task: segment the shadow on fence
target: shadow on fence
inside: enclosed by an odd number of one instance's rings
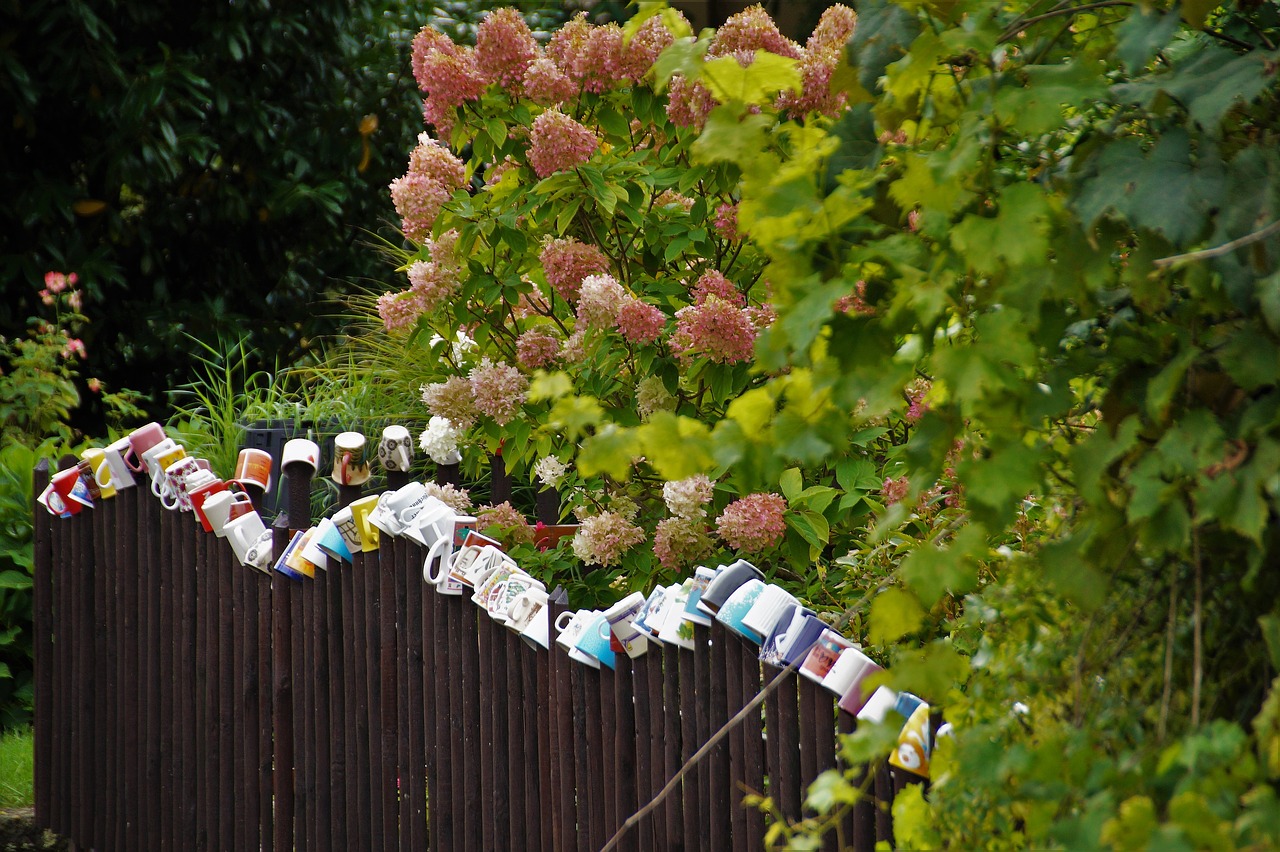
[[[619,850],[760,850],[767,830],[763,813],[740,804],[746,792],[770,794],[788,819],[801,819],[803,790],[819,773],[836,765],[836,730],[852,731],[854,721],[819,684],[758,662],[758,650],[719,625],[696,627],[693,650],[661,645],[633,661],[619,654],[617,671],[577,664],[553,644],[551,651],[532,648],[462,596],[439,595],[421,579],[425,549],[408,539],[384,537],[381,547],[304,582],[243,567],[226,543],[135,486],[67,520],[35,507],[36,805],[38,822],[86,849],[599,850],[626,820],[651,801],[707,740],[775,678],[786,679],[689,772],[671,793],[617,840]],[[873,850],[877,840],[893,840],[889,811],[896,780],[882,764],[868,782],[876,797],[861,803],[824,840],[827,849]],[[274,532],[279,553],[295,529],[310,527],[307,483],[298,482]],[[551,599],[551,618],[568,608],[562,590]],[[50,477],[44,462],[35,472],[37,494]],[[343,488],[342,505],[360,497],[359,489]]]

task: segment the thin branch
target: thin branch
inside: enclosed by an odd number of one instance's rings
[[[1100,0],[1100,2],[1087,3],[1083,5],[1061,8],[1025,19],[1017,19],[1008,26],[999,38],[998,43],[1007,42],[1032,25],[1052,18],[1071,15],[1102,8],[1115,7],[1126,7],[1134,5],[1130,0]]]
[[[1228,254],[1240,248],[1266,239],[1275,234],[1280,233],[1280,218],[1270,224],[1254,232],[1216,247],[1201,250],[1157,259],[1152,264],[1158,268],[1167,268],[1183,263],[1215,258]]]
[[[795,673],[808,651],[797,655],[797,661],[787,666],[760,692],[745,706],[713,734],[681,767],[660,791],[644,806],[627,818],[601,850],[605,852],[615,849],[625,834],[636,826],[665,800],[667,796],[677,788],[684,777],[699,763],[739,724],[757,710],[764,700]],[[861,609],[867,601],[890,585],[888,578],[870,594],[866,595],[847,609],[830,628],[839,631]],[[816,640],[809,645],[810,649],[817,644]]]

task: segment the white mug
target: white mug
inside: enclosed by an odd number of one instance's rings
[[[118,490],[135,486],[133,471],[126,460],[131,451],[132,446],[128,437],[124,437],[108,445],[104,450],[104,465],[100,465],[95,472],[95,478],[100,488],[108,485],[113,486]],[[104,469],[109,473],[106,477],[102,476]]]
[[[342,538],[350,554],[360,553],[363,549],[358,525],[349,507],[344,507],[332,516],[332,521]]]
[[[491,618],[509,626],[510,614],[513,605],[528,592],[541,592],[545,597],[545,584],[522,571],[513,573],[492,592],[486,602],[486,609]]]
[[[327,553],[321,545],[320,536],[321,525],[317,525],[310,530],[308,536],[304,538],[304,543],[299,556],[319,569],[327,571],[329,558]]]
[[[256,511],[251,511],[227,522],[223,529],[227,539],[242,564],[265,570],[265,566],[270,564],[270,547],[256,546],[268,531],[263,521]],[[250,560],[251,554],[255,558],[251,564]]]
[[[187,478],[197,473],[205,473],[198,467],[196,458],[186,456],[171,463],[165,470],[159,485],[159,491],[157,495],[165,509],[187,511],[192,511],[190,500],[187,496]]]
[[[435,497],[428,495],[417,507],[411,506],[398,518],[404,528],[401,534],[425,547],[430,547],[443,532],[447,523],[451,523],[454,516],[452,508]]]
[[[783,588],[774,584],[769,584],[764,588],[742,620],[742,625],[767,638],[788,606],[798,604],[798,600]]]
[[[412,440],[407,428],[401,425],[390,425],[383,430],[382,437],[378,450],[379,461],[387,471],[409,472],[413,457]]]
[[[164,469],[159,462],[159,457],[175,451],[180,446],[170,438],[166,437],[152,446],[143,453],[141,459],[144,468],[152,482],[152,492],[158,496],[158,481],[163,478]]]
[[[285,443],[282,452],[282,471],[294,462],[302,462],[309,466],[313,474],[318,467],[320,455],[320,447],[313,441],[302,438],[293,438]]]
[[[421,482],[413,481],[393,491],[383,493],[369,518],[369,522],[390,535],[399,535],[407,529],[406,519],[411,519],[422,509],[429,497],[426,487]]]
[[[616,603],[605,611],[606,619],[600,626],[601,638],[608,638],[610,633],[617,644],[631,658],[642,656],[648,650],[648,640],[645,634],[634,622],[647,602],[642,592],[634,592]]]
[[[550,608],[544,604],[530,608],[531,615],[527,616],[525,625],[520,632],[521,638],[533,648],[549,649],[550,643],[549,633],[550,621]]]
[[[669,586],[666,599],[670,601],[665,620],[659,630],[659,639],[665,643],[688,649],[694,649],[694,625],[683,616],[693,582],[690,578],[682,584]]]
[[[538,582],[538,586],[529,586],[511,602],[506,612],[506,623],[508,627],[517,632],[523,632],[546,607],[549,600],[544,584]]]
[[[209,496],[204,502],[202,510],[216,536],[220,537],[226,537],[226,526],[232,521],[253,510],[252,500],[247,493],[242,492],[222,491]]]
[[[842,651],[853,646],[851,641],[835,631],[829,628],[824,630],[806,657],[800,669],[800,673],[811,680],[821,683],[834,666]]]

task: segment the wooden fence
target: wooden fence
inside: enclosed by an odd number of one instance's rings
[[[695,628],[695,649],[656,646],[634,662],[619,654],[617,671],[579,665],[558,649],[534,649],[463,597],[441,596],[422,581],[423,549],[407,539],[383,537],[382,547],[304,582],[240,566],[228,544],[203,530],[187,515],[166,511],[143,484],[66,520],[35,506],[36,819],[80,848],[236,850],[600,850],[627,818],[649,802],[708,739],[776,677],[785,680],[677,783],[676,789],[617,840],[625,850],[762,849],[767,824],[761,811],[740,804],[748,791],[771,795],[787,818],[800,819],[804,789],[820,772],[836,766],[836,733],[855,723],[818,684],[758,662],[758,650],[718,625]],[[883,765],[864,777],[874,797],[855,806],[825,839],[827,849],[870,850],[893,835],[888,804],[904,782]],[[295,528],[309,527],[308,480],[290,481],[290,513],[275,522],[277,553]],[[552,618],[568,607],[562,590],[552,596]],[[34,472],[38,494],[50,476],[44,463]],[[510,483],[496,477],[494,502],[503,499]],[[343,505],[360,496],[357,489],[342,489]]]

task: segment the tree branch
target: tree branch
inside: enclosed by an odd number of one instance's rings
[[[1125,7],[1135,5],[1129,0],[1099,0],[1101,1],[1081,5],[1055,9],[1049,12],[1023,19],[1016,19],[1004,30],[997,43],[1005,43],[1027,28],[1042,21],[1058,17],[1072,15],[1101,8],[1116,7]]]
[[[1157,259],[1152,264],[1157,268],[1167,268],[1184,263],[1220,257],[1240,248],[1266,239],[1275,234],[1280,233],[1280,218],[1270,224],[1252,233],[1216,247],[1201,250]]]

